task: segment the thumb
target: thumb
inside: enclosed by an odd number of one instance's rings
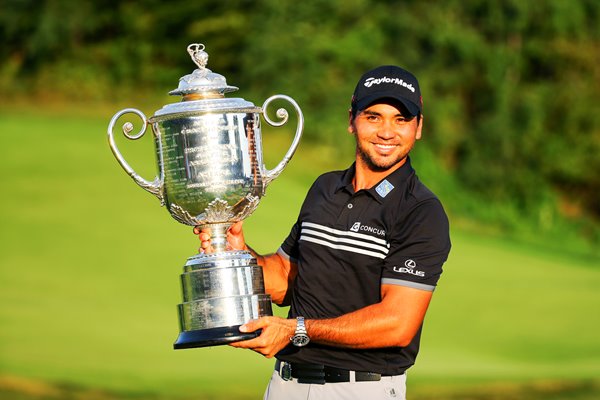
[[[232,224],[229,230],[231,234],[236,235],[240,234],[242,231],[243,225],[243,221],[239,221],[233,224]]]
[[[264,325],[261,323],[261,319],[257,319],[259,320],[251,320],[247,322],[241,326],[239,327],[240,332],[253,332],[261,328]]]

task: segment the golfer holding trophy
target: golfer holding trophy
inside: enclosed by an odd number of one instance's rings
[[[278,177],[293,155],[299,143],[303,128],[303,115],[297,103],[285,95],[276,95],[268,98],[261,108],[241,98],[226,98],[225,93],[236,91],[236,87],[227,85],[225,78],[207,68],[208,55],[201,44],[191,44],[187,50],[198,68],[180,79],[178,88],[168,94],[182,96],[181,102],[166,105],[148,119],[141,111],[131,108],[123,109],[114,115],[108,127],[109,145],[118,162],[139,186],[156,196],[178,222],[201,229],[211,229],[214,252],[207,254],[201,253],[189,257],[185,263],[181,277],[183,302],[178,306],[180,333],[174,345],[175,349],[220,345],[256,337],[260,332],[241,333],[239,327],[250,320],[272,315],[271,298],[266,294],[262,270],[250,252],[226,250],[227,230],[231,225],[248,217],[257,207],[269,183]],[[127,138],[134,140],[143,136],[148,125],[152,126],[159,174],[153,181],[146,180],[137,174],[120,153],[116,145],[113,130],[119,119],[126,114],[136,114],[144,123],[139,132],[132,134],[133,124],[127,121],[121,129]],[[268,170],[263,162],[260,120],[261,115],[269,125],[279,127],[288,121],[288,112],[282,108],[277,111],[278,121],[271,120],[265,111],[271,102],[279,99],[291,103],[297,115],[297,125],[294,139],[282,161],[274,169]]]

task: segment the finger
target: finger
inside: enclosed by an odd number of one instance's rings
[[[261,335],[243,340],[237,341],[229,344],[233,347],[251,349],[255,351],[261,352],[261,349],[265,349],[269,344],[269,340],[263,336],[261,332]]]
[[[256,320],[251,320],[240,326],[239,330],[241,331],[239,332],[253,332],[266,326],[266,320],[264,317]]]
[[[260,336],[254,339],[236,342],[228,344],[232,347],[244,349],[249,349],[262,355],[267,358],[271,358],[275,356],[280,349],[274,347],[264,340]]]
[[[257,348],[262,344],[258,343],[257,338],[253,338],[253,339],[246,340],[229,343],[230,346],[238,348],[251,349],[255,349]]]
[[[202,246],[200,247],[201,251],[201,253],[214,253],[215,251],[214,247],[211,246],[210,243],[202,243]]]
[[[233,224],[232,224],[229,230],[230,233],[235,235],[239,234],[242,230],[243,225],[243,221],[239,221]]]
[[[206,232],[203,232],[199,233],[199,239],[202,241],[209,241],[211,238],[210,234]]]
[[[204,228],[203,228],[196,226],[193,230],[194,234],[200,235],[198,234],[206,233],[210,235],[212,234],[212,233],[211,229],[206,227]]]

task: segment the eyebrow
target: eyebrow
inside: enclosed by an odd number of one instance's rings
[[[382,116],[382,114],[378,112],[369,110],[365,110],[361,113],[370,116]],[[394,117],[402,117],[408,120],[410,120],[414,118],[416,116],[404,115],[400,112],[396,114],[395,113]]]

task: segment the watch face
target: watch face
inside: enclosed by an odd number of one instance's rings
[[[300,347],[304,346],[309,343],[310,340],[308,336],[303,334],[297,334],[292,337],[292,344],[295,346]]]

